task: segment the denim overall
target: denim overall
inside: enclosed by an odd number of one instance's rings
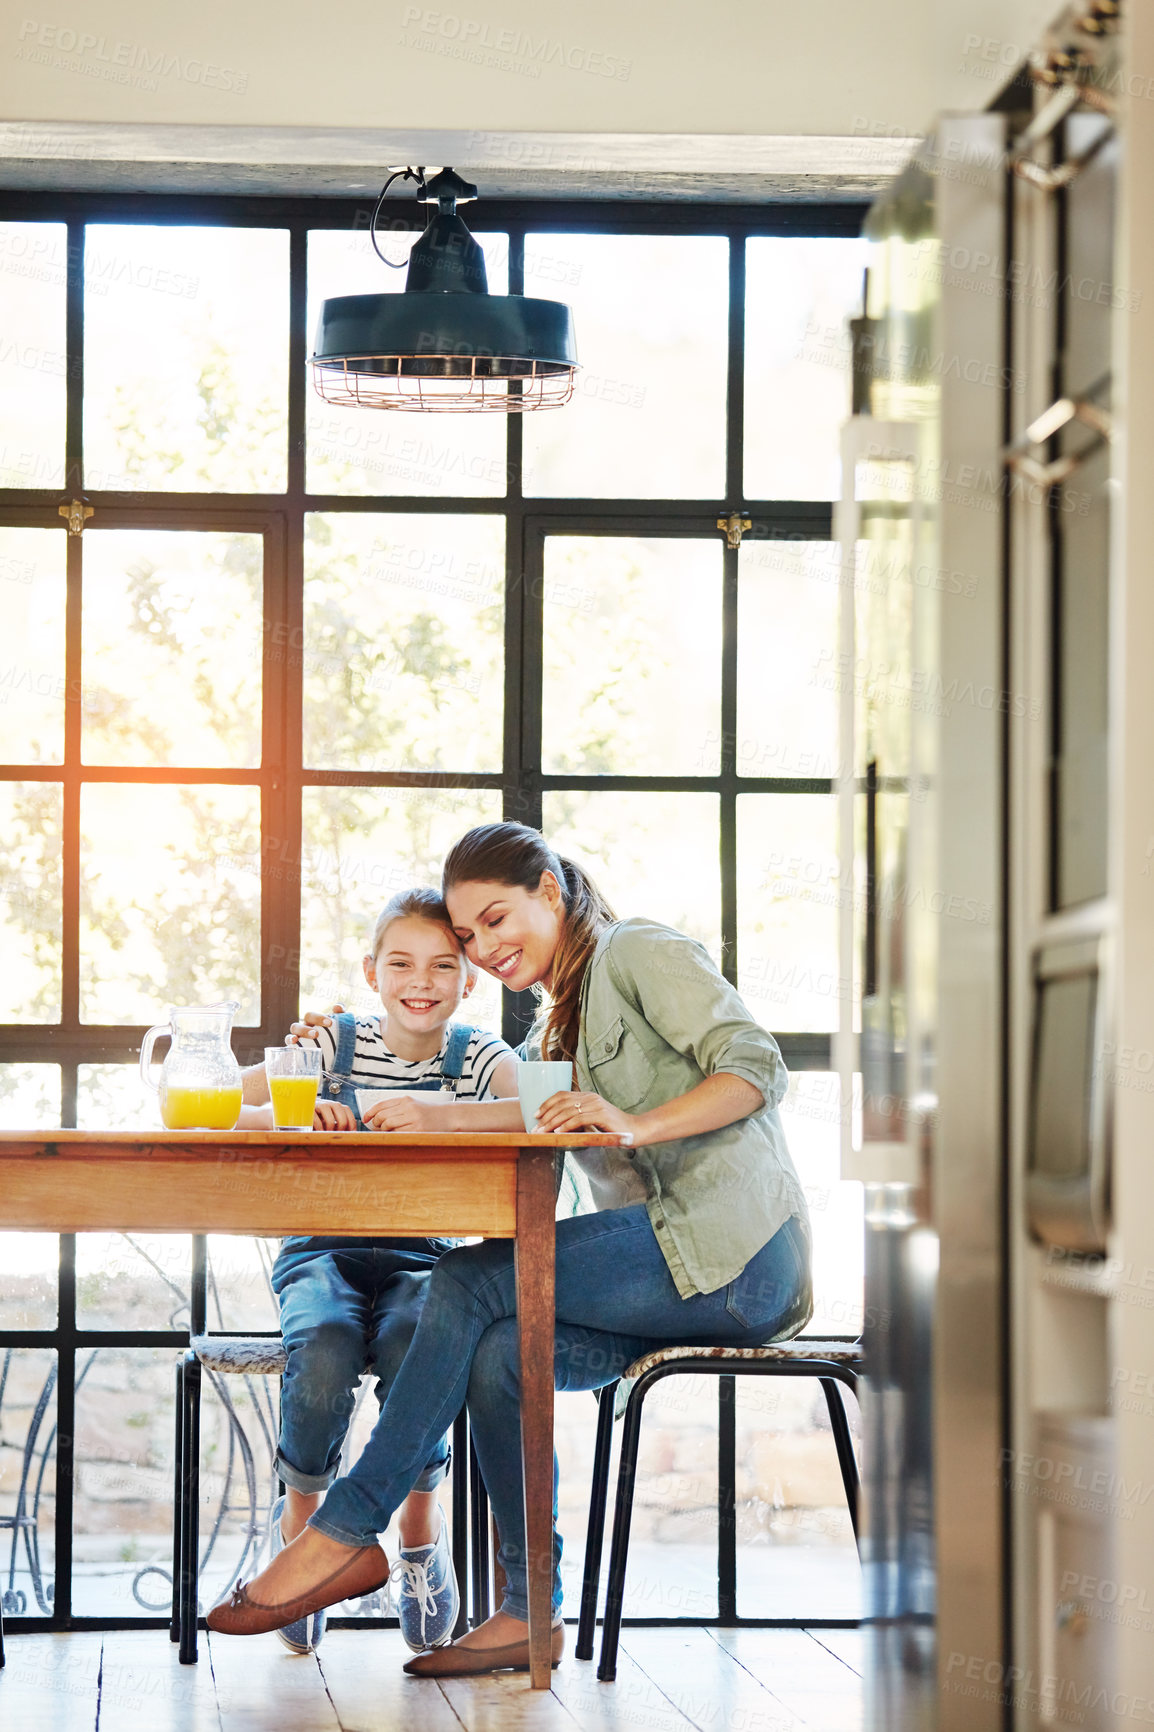
[[[326,1101],[337,1101],[349,1107],[356,1115],[358,1132],[365,1129],[357,1108],[356,1091],[351,1076],[355,1058],[356,1020],[352,1012],[342,1012],[332,1019],[337,1043],[332,1069],[324,1073],[320,1093]],[[452,1023],[439,1077],[430,1077],[406,1086],[404,1092],[416,1091],[431,1092],[448,1085],[455,1096],[463,1071],[465,1059],[474,1028]]]
[[[449,1239],[298,1236],[284,1239],[273,1269],[272,1284],[280,1305],[282,1334],[289,1358],[283,1381],[277,1471],[285,1482],[307,1492],[325,1490],[336,1475],[356,1387],[363,1369],[375,1373],[377,1401],[382,1404],[402,1361],[423,1304],[428,1273],[441,1253],[458,1242]],[[344,1012],[333,1019],[337,1038],[333,1069],[324,1073],[322,1095],[357,1110],[352,1073],[355,1055],[355,1016]],[[453,1024],[439,1075],[411,1084],[412,1091],[433,1092],[446,1085],[456,1094],[473,1028]],[[448,1472],[450,1453],[447,1437],[435,1443],[414,1489],[431,1490]],[[357,1130],[365,1129],[357,1113]]]

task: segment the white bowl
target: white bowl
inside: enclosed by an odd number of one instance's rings
[[[413,1090],[374,1088],[357,1088],[355,1092],[359,1116],[363,1120],[368,1112],[381,1101],[408,1098],[430,1102],[443,1102],[453,1099],[453,1093],[450,1089],[428,1090]]]

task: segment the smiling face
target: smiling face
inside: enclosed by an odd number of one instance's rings
[[[516,992],[538,983],[549,986],[554,957],[561,937],[565,916],[564,901],[555,874],[545,871],[537,889],[530,891],[521,886],[484,881],[462,881],[446,891],[446,901],[457,937],[462,941],[469,960]]]
[[[432,1056],[439,1050],[444,1025],[472,987],[466,960],[451,932],[435,921],[410,915],[394,918],[384,930],[376,958],[364,957],[364,972],[369,985],[378,992],[386,1014],[386,1037],[392,1050],[407,1061]]]

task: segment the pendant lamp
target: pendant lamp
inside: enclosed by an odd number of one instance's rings
[[[456,213],[456,205],[476,199],[477,189],[446,167],[426,183],[423,169],[396,171],[384,185],[370,224],[370,240],[383,263],[389,265],[376,242],[376,224],[389,184],[401,174],[417,182],[417,202],[437,207],[410,253],[404,292],[337,296],[322,303],[311,364],[314,386],[326,403],[416,412],[472,411],[523,412],[560,406],[571,398],[577,362],[571,312],[559,302],[516,295],[489,295],[483,250]]]

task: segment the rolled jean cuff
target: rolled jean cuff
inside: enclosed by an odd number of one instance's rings
[[[451,1455],[447,1455],[442,1460],[429,1465],[423,1470],[414,1483],[412,1490],[418,1492],[427,1492],[433,1490],[448,1476],[451,1465]]]
[[[529,1623],[529,1614],[527,1597],[520,1595],[506,1585],[500,1610],[522,1622]],[[551,1604],[551,1620],[555,1623],[562,1608],[562,1599],[555,1595]]]
[[[500,1610],[523,1622],[528,1623],[528,1607],[527,1598],[513,1593],[506,1585]]]
[[[302,1493],[309,1494],[326,1492],[337,1477],[337,1469],[320,1475],[310,1475],[302,1472],[289,1463],[278,1452],[273,1465],[275,1474],[288,1486]]]
[[[274,1462],[274,1471],[285,1484],[303,1493],[309,1494],[326,1492],[338,1478],[339,1466],[322,1475],[308,1475],[297,1469],[278,1452]],[[445,1456],[425,1466],[412,1488],[421,1492],[433,1490],[447,1477],[451,1466],[451,1450],[446,1449]]]
[[[380,1543],[377,1532],[359,1533],[343,1528],[333,1521],[325,1519],[323,1506],[309,1520],[307,1525],[346,1546],[357,1548]]]

